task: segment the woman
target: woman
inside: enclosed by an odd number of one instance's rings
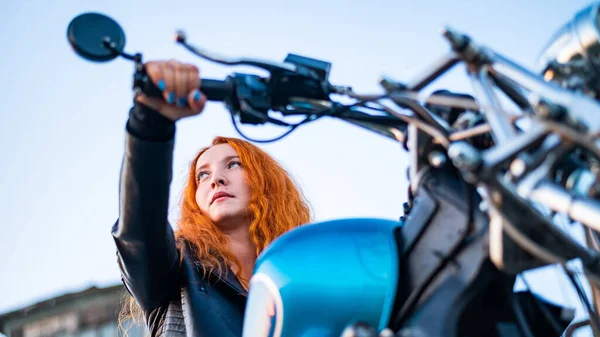
[[[176,120],[196,115],[203,110],[206,99],[197,89],[200,85],[199,72],[196,67],[174,61],[145,64],[149,77],[164,93],[164,101],[140,95],[136,97],[127,125],[125,154],[122,166],[120,189],[120,216],[112,231],[117,248],[118,261],[124,283],[132,297],[129,308],[123,308],[127,317],[136,316],[136,307],[153,336],[241,336],[248,284],[257,255],[274,239],[288,230],[310,221],[310,212],[305,200],[286,172],[268,155],[250,143],[238,139],[219,137],[215,138],[211,146],[203,149],[196,155],[190,167],[187,185],[184,190],[178,229],[174,233],[167,220],[169,191],[172,174],[172,160]]]

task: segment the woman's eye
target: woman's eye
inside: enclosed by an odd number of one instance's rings
[[[241,163],[237,161],[232,161],[234,162],[230,162],[228,166],[228,168],[232,168],[236,166],[241,166]]]
[[[207,175],[208,177],[208,173],[206,172],[200,172],[198,175],[198,179],[199,181],[203,180]]]

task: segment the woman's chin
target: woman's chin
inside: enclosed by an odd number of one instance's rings
[[[215,214],[211,214],[211,219],[216,225],[218,227],[223,230],[226,229],[230,230],[242,226],[247,227],[247,223],[246,218],[244,213],[232,210],[223,210],[222,212],[218,212]]]

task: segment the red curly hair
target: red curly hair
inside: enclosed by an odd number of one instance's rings
[[[256,256],[277,237],[290,230],[311,221],[311,214],[309,205],[301,191],[293,181],[287,171],[283,168],[268,154],[253,144],[240,139],[219,136],[213,139],[211,145],[200,150],[196,155],[189,166],[187,182],[184,188],[181,202],[180,215],[175,234],[182,259],[186,242],[203,266],[205,274],[211,271],[221,275],[228,265],[236,265],[238,278],[245,287],[249,281],[241,278],[242,268],[238,260],[229,248],[228,238],[200,209],[195,200],[197,185],[195,172],[197,162],[202,154],[214,145],[229,144],[237,152],[244,170],[246,181],[251,189],[251,197],[248,208],[250,219],[249,235],[256,248]],[[134,325],[141,316],[140,309],[132,297],[125,294],[129,299],[125,302],[120,314],[120,323],[132,318]]]
[[[251,223],[249,229],[250,237],[256,248],[256,257],[272,241],[290,229],[309,222],[311,218],[309,206],[301,192],[289,175],[272,157],[256,146],[241,139],[224,137],[215,137],[211,145],[228,144],[237,152],[244,170],[246,180],[252,192],[248,208]],[[181,205],[181,214],[175,234],[178,241],[182,239],[188,242],[199,260],[206,271],[214,271],[221,275],[224,268],[223,261],[236,265],[240,278],[241,268],[239,262],[229,249],[227,238],[206,215],[202,213],[196,202],[195,198],[197,187],[195,172],[198,159],[210,146],[199,151],[191,163]],[[248,281],[239,279],[246,286]]]

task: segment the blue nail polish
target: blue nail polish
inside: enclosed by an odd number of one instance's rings
[[[167,88],[166,87],[164,80],[159,80],[158,83],[158,88],[162,91],[163,91]]]
[[[194,96],[194,100],[196,101],[199,101],[201,97],[199,90],[198,92],[197,90]]]
[[[173,104],[175,100],[175,96],[174,92],[170,92],[168,96],[167,103],[169,104]]]
[[[186,98],[180,97],[179,96],[177,104],[180,108],[181,107],[185,106],[187,102]]]

